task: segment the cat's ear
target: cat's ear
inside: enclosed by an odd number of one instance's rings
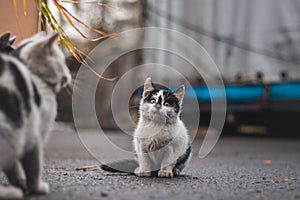
[[[180,103],[181,104],[182,104],[185,92],[185,87],[186,86],[182,85],[174,91],[173,92],[174,94],[178,99]]]
[[[153,83],[152,82],[151,78],[149,77],[148,77],[145,82],[144,84],[143,97],[149,96],[148,95],[151,91],[155,90],[155,87]]]
[[[9,39],[9,45],[11,45],[15,42],[16,38],[16,36],[12,37]]]
[[[2,45],[7,46],[9,42],[10,35],[9,31],[8,33],[6,33],[0,36],[0,45]]]
[[[59,35],[60,34],[56,33],[54,34],[47,39],[46,44],[48,47],[52,47],[52,45],[56,42]]]

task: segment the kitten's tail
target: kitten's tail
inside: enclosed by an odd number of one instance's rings
[[[122,173],[127,173],[134,174],[135,169],[138,167],[138,163],[137,160],[131,159],[125,159],[121,160],[115,161],[105,164],[102,164],[101,167],[102,170],[115,173],[117,172]]]

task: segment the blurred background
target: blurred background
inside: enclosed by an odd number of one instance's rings
[[[298,121],[300,113],[300,0],[184,0],[108,0],[98,1],[113,7],[102,6],[86,2],[97,2],[81,0],[75,1],[57,1],[79,19],[93,27],[108,33],[116,33],[140,27],[161,27],[178,31],[192,38],[204,47],[218,67],[223,77],[227,99],[227,115],[222,135],[259,135],[277,137],[299,137],[300,125]],[[166,64],[176,69],[184,71],[184,75],[192,86],[187,91],[184,106],[184,111],[191,115],[193,111],[189,103],[190,99],[189,92],[194,91],[199,104],[201,116],[198,126],[194,125],[200,135],[205,133],[210,120],[211,112],[210,101],[215,97],[208,94],[208,87],[218,88],[218,85],[206,85],[202,76],[198,73],[181,58],[162,51],[151,50],[137,50],[127,54],[115,60],[104,74],[107,77],[120,77],[129,70],[144,63],[157,63]],[[35,33],[38,26],[38,7],[35,0],[27,0],[27,8],[25,17],[21,0],[17,0],[18,8],[14,8],[13,1],[0,1],[0,14],[1,20],[0,33],[9,31],[18,38],[17,43],[23,39]],[[112,92],[116,81],[104,81],[97,89],[96,102],[96,108],[99,124],[106,129],[118,129],[111,114],[110,101]],[[85,39],[77,32],[63,16],[51,0],[45,1],[54,15],[72,41],[81,51],[87,54],[103,40],[92,42]],[[146,33],[142,35],[132,35],[129,43],[115,44],[110,51],[119,49],[138,46],[146,40],[158,40],[168,48],[168,35],[150,35]],[[59,97],[59,114],[57,120],[72,123],[72,109],[71,96],[67,93],[62,93]],[[182,81],[179,77],[158,71],[151,71],[149,76],[155,76],[168,82],[168,86],[173,87],[179,85]],[[81,64],[65,49],[68,65],[73,73],[74,77]],[[74,25],[79,27],[81,31],[89,37],[98,37],[95,32],[85,29],[75,20]],[[203,72],[210,78],[212,83],[217,74],[210,68],[203,65]],[[132,95],[132,101],[128,103],[130,108],[138,104],[139,93],[137,89]],[[197,58],[199,54],[183,44],[178,44],[174,40],[174,44],[179,45],[188,51],[192,57]],[[88,127],[93,127],[90,118],[83,114],[81,123]],[[134,118],[137,118],[137,108],[130,110]],[[98,56],[108,56],[112,52],[108,51]],[[44,24],[43,29],[51,29]],[[138,73],[136,79],[140,77]]]

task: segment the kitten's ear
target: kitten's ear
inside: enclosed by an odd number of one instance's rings
[[[11,45],[15,42],[16,38],[16,36],[15,36],[9,39],[9,45]]]
[[[144,85],[143,97],[146,97],[149,93],[150,92],[154,90],[155,90],[155,86],[154,85],[152,82],[152,81],[150,77],[148,77],[145,82]]]
[[[8,33],[6,33],[0,36],[0,45],[4,45],[7,46],[9,42],[10,35],[9,31]]]
[[[186,86],[182,85],[173,92],[174,94],[178,99],[180,103],[181,104],[182,104],[185,92],[185,87]]]
[[[52,45],[56,42],[59,35],[60,34],[56,33],[55,34],[51,36],[47,39],[46,44],[48,47],[52,47]]]

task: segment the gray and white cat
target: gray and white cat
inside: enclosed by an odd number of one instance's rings
[[[181,172],[188,162],[191,155],[191,149],[188,132],[180,117],[181,110],[185,89],[183,85],[173,92],[157,89],[150,79],[152,78],[147,78],[144,85],[143,97],[140,102],[139,112],[140,116],[139,121],[134,133],[134,140],[133,138],[134,147],[137,157],[137,162],[130,160],[117,161],[109,164],[103,165],[100,167],[104,170],[112,172],[132,172],[137,176],[141,176],[145,177],[158,175],[160,177],[168,177],[179,176]]]
[[[0,169],[5,172],[12,186],[5,187],[0,185],[0,199],[23,198],[23,192],[21,189],[30,194],[45,194],[49,192],[49,185],[41,180],[41,174],[43,162],[43,144],[51,125],[55,119],[57,106],[56,97],[57,93],[70,82],[71,78],[70,73],[65,63],[65,56],[59,48],[56,43],[58,35],[48,36],[42,32],[22,42],[12,53],[15,56],[0,53]]]

